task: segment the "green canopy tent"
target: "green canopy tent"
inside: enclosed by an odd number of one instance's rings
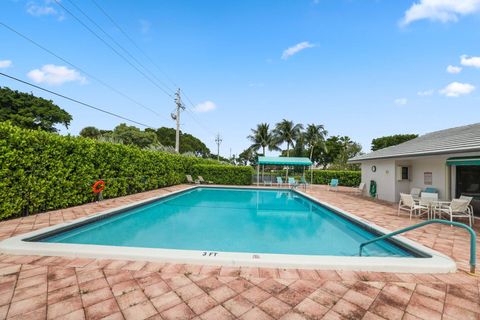
[[[304,166],[303,176],[305,176],[305,167],[311,167],[313,163],[309,158],[305,157],[262,157],[264,156],[258,158],[257,171],[257,186],[260,181],[260,164],[262,167],[262,177],[264,173],[264,165],[281,166]],[[313,177],[313,173],[312,171],[310,184],[312,183]],[[288,170],[287,173],[288,176]]]

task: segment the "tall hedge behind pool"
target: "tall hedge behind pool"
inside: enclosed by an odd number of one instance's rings
[[[243,166],[215,165],[197,164],[193,166],[193,173],[195,177],[202,176],[206,181],[210,181],[216,184],[243,185],[247,185],[251,184],[254,171],[252,167]]]
[[[0,123],[0,219],[77,205],[93,201],[95,197],[91,189],[94,182],[101,178],[107,183],[103,194],[104,198],[117,197],[185,182],[185,174],[193,173],[195,165],[217,164],[216,161],[140,149],[136,147],[102,142],[78,137],[65,136],[39,131],[22,129],[6,123]],[[220,173],[209,175],[206,170],[201,171],[205,179],[213,180],[217,183],[227,184],[233,181],[241,182],[234,179],[239,169],[233,166],[220,166],[221,170],[213,168],[211,172]],[[242,178],[241,183],[250,184],[247,180]]]
[[[358,187],[361,181],[361,171],[357,171],[323,170],[313,170],[313,184],[329,184],[332,179],[338,179],[340,187],[341,186],[354,187]],[[307,181],[310,181],[310,172],[309,170],[307,174],[306,172]]]

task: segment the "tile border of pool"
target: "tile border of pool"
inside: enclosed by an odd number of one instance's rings
[[[94,245],[39,242],[26,241],[33,238],[63,229],[68,229],[74,226],[113,215],[125,210],[162,199],[167,198],[198,188],[264,189],[273,190],[269,187],[255,186],[218,186],[196,185],[187,188],[136,202],[104,211],[66,223],[59,224],[9,238],[0,242],[0,252],[8,254],[23,255],[62,256],[87,258],[134,260],[209,265],[257,267],[290,268],[328,270],[374,271],[385,272],[432,273],[448,273],[456,271],[456,264],[451,258],[427,247],[401,236],[394,237],[394,241],[420,252],[432,256],[419,258],[399,257],[356,257],[301,255],[225,252],[208,252],[197,250],[184,250]],[[381,233],[387,233],[391,231],[336,207],[315,198],[298,190],[292,190],[302,196],[341,215],[369,229],[375,230]]]

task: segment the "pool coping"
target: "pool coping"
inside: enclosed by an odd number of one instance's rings
[[[451,258],[445,255],[402,236],[395,236],[393,240],[432,257],[411,258],[407,257],[356,257],[300,255],[251,253],[164,249],[131,247],[122,247],[98,245],[70,244],[26,241],[56,231],[66,229],[95,220],[102,219],[129,209],[170,197],[198,188],[223,188],[262,189],[273,190],[269,187],[253,186],[222,186],[196,185],[187,188],[114,208],[68,222],[44,228],[9,238],[0,242],[0,252],[9,254],[24,255],[65,256],[71,257],[132,260],[210,265],[281,268],[292,268],[326,270],[378,271],[383,272],[434,273],[448,273],[456,271],[456,264]],[[298,190],[293,190],[307,199],[336,212],[364,227],[382,233],[388,233],[392,231],[324,202]]]

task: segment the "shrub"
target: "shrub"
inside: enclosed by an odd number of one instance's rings
[[[181,183],[185,181],[185,175],[192,172],[194,166],[199,164],[210,165],[218,163],[216,161],[165,153],[152,150],[142,150],[137,147],[98,141],[81,137],[63,136],[38,130],[39,131],[18,128],[8,123],[0,123],[0,219],[67,207],[90,202],[96,199],[91,189],[93,183],[100,178],[106,182],[106,187],[103,193],[104,199],[121,196]],[[221,166],[220,170],[211,175],[204,174],[205,178],[214,179],[216,183],[228,184],[232,181],[240,181],[242,169],[232,166]]]
[[[202,176],[205,180],[210,181],[216,184],[244,185],[250,185],[252,182],[252,177],[254,170],[249,166],[215,165],[197,164],[193,166],[193,170],[192,172],[194,176]]]
[[[329,184],[332,179],[338,179],[340,187],[341,186],[354,187],[358,187],[361,181],[361,171],[334,170],[313,170],[313,184]],[[306,172],[307,181],[310,181],[310,171]]]

